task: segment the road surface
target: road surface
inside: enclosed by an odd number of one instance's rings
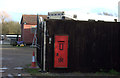
[[[30,76],[30,74],[29,74],[24,71],[24,67],[28,64],[31,64],[32,62],[32,54],[34,50],[35,52],[35,48],[29,48],[28,46],[26,47],[14,47],[10,45],[2,45],[2,48],[0,46],[0,51],[2,49],[2,57],[0,57],[0,60],[2,60],[2,68],[0,68],[1,69],[3,70],[0,70],[0,72],[4,72],[2,74],[2,76],[9,76],[10,75],[17,76],[19,73],[24,76]]]

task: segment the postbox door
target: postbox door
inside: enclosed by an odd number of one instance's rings
[[[55,39],[55,43],[54,47],[55,45],[54,50],[54,67],[57,68],[67,68],[68,64],[67,66],[68,62],[68,36],[57,36],[56,34]]]

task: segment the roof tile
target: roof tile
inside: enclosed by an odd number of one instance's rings
[[[37,23],[37,15],[22,15],[21,24],[25,23],[28,24],[32,24],[36,25]],[[47,19],[47,15],[38,15],[44,18],[42,19]]]

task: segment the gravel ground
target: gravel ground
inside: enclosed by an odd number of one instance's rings
[[[2,74],[2,76],[6,76],[10,75],[17,76],[19,73],[23,75],[24,76],[30,76],[30,74],[25,72],[24,69],[24,68],[27,64],[31,64],[32,60],[32,52],[35,51],[35,48],[30,48],[29,46],[23,47],[14,47],[10,45],[2,45],[2,48],[1,47],[0,49],[2,49],[2,58],[0,56],[1,59],[0,60],[2,60],[2,66],[3,70],[0,72],[4,72]],[[19,69],[15,69],[16,67],[21,68]]]

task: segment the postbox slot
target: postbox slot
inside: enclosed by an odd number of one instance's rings
[[[64,41],[57,41],[60,42],[66,42]]]

